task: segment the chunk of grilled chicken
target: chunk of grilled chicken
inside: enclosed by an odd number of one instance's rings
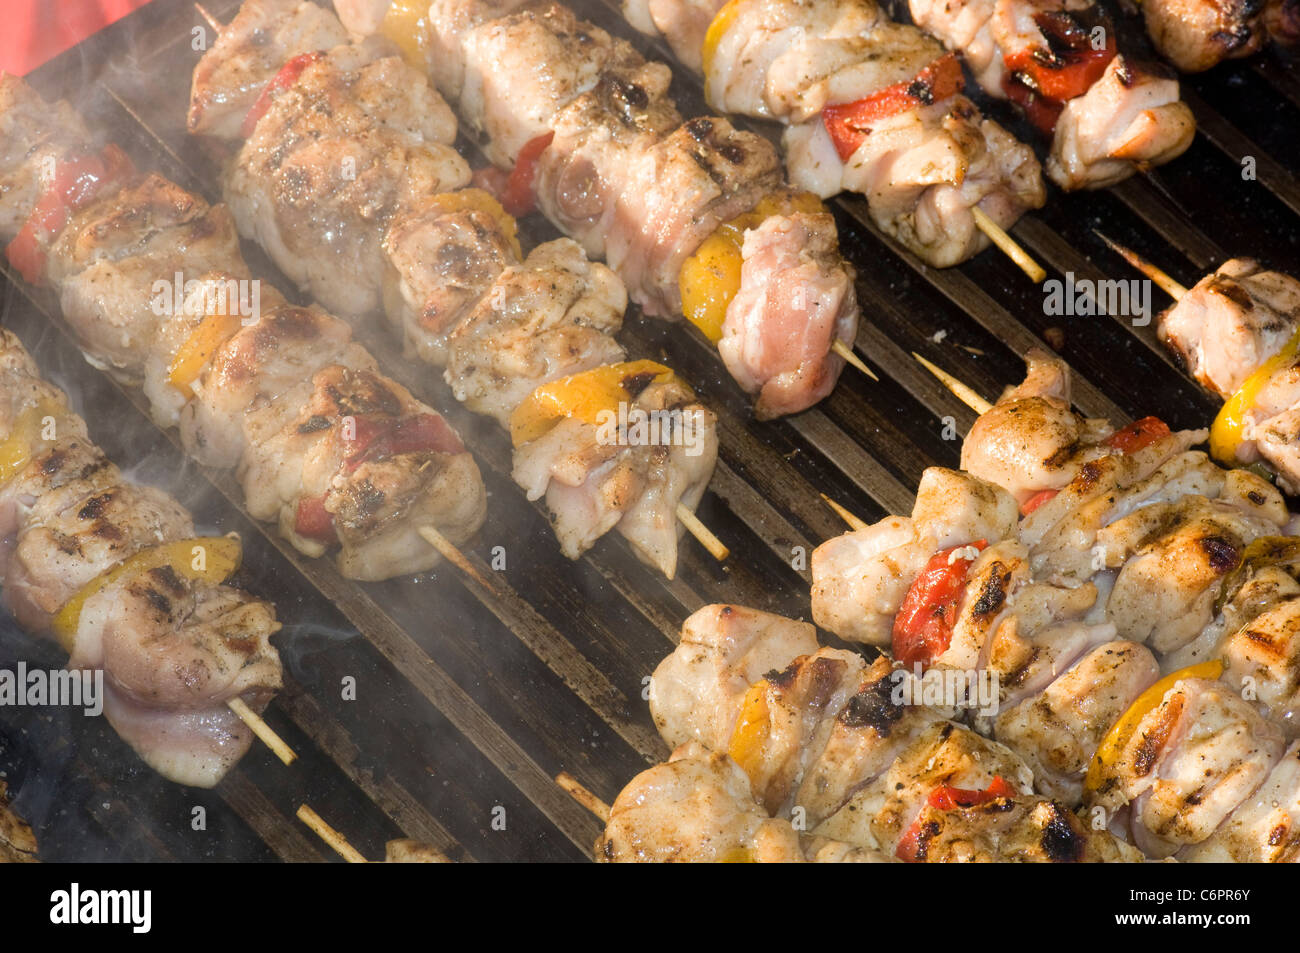
[[[771,818],[754,800],[747,775],[724,753],[712,753],[695,742],[678,748],[668,761],[641,773],[622,790],[612,806],[606,828],[593,849],[598,862],[887,862],[891,859],[869,850],[823,839],[803,839],[788,820]]]
[[[451,859],[434,845],[411,839],[404,838],[387,841],[385,845],[385,863],[452,863]]]
[[[1024,383],[1005,392],[992,408],[974,422],[961,449],[961,469],[1006,489],[1022,504],[1042,490],[1060,489],[1073,480],[1082,464],[1080,450],[1105,437],[1111,431],[1106,421],[1085,419],[1071,410],[1068,366],[1058,358],[1034,349],[1026,357],[1028,368]]]
[[[1206,70],[1227,59],[1241,58],[1258,52],[1267,41],[1268,33],[1264,23],[1265,0],[1154,0],[1141,6],[1147,32],[1159,53],[1181,72],[1198,72]]]
[[[199,62],[193,76],[187,124],[190,132],[230,139],[241,137],[245,119],[268,83],[288,60],[298,55],[332,48],[348,41],[347,33],[336,18],[320,6],[307,0],[248,0],[241,5],[237,14],[223,29]]]
[[[432,196],[416,202],[394,216],[383,238],[384,271],[381,294],[386,315],[402,336],[407,352],[439,367],[447,362],[447,338],[480,302],[505,269],[518,263],[518,251],[490,212],[473,208],[450,209],[440,197]]]
[[[334,364],[371,371],[376,365],[370,354],[352,341],[350,325],[315,308],[282,305],[264,308],[260,320],[242,327],[219,348],[192,385],[196,398],[185,405],[180,414],[181,437],[187,451],[205,466],[235,467],[249,447],[277,431],[280,416],[297,413],[302,404],[284,398],[292,392],[309,389],[311,376],[321,367]]]
[[[366,60],[379,50],[344,46],[307,65],[290,87],[277,94],[227,171],[222,190],[241,232],[254,238],[293,281],[332,311],[353,317],[368,314],[378,308],[385,271],[382,244],[388,223],[401,210],[423,197],[460,188],[469,183],[469,165],[447,144],[455,137],[455,122],[445,104],[423,76],[395,55]]]
[[[1224,683],[1192,678],[1176,682],[1156,707],[1144,715],[1114,761],[1101,766],[1100,785],[1091,800],[1112,812],[1128,807],[1128,822],[1137,845],[1151,857],[1167,856],[1186,845],[1198,844],[1208,839],[1226,818],[1260,787],[1283,755],[1284,742],[1281,731]]]
[[[828,214],[797,214],[790,216],[772,216],[757,228],[744,233],[741,290],[729,305],[718,349],[730,373],[746,391],[758,394],[754,412],[760,420],[791,414],[817,403],[834,388],[844,360],[830,349],[835,341],[852,348],[858,313],[852,268],[840,257],[834,219]]]
[[[835,537],[818,547],[812,555],[812,611],[815,622],[844,639],[882,646],[890,644],[893,619],[914,579],[936,551],[982,540],[999,540],[1013,533],[1018,515],[1014,500],[1001,488],[960,471],[929,467],[921,477],[912,518],[888,517],[871,526]]]
[[[138,378],[164,315],[174,306],[169,293],[180,273],[184,282],[211,270],[246,275],[233,220],[224,206],[210,206],[200,197],[153,173],[138,182],[102,198],[73,216],[49,251],[48,277],[58,288],[62,310],[84,347],[131,378]],[[155,289],[159,281],[169,290],[161,295]]]
[[[1103,74],[1084,94],[1067,102],[1057,122],[1047,166],[1048,177],[1065,190],[1104,188],[1119,182],[1140,169],[1169,162],[1187,150],[1195,136],[1195,120],[1189,107],[1180,98],[1178,82],[1163,69],[1143,65],[1122,54],[1112,60]]]
[[[678,648],[658,665],[649,685],[650,710],[658,731],[673,748],[694,740],[713,750],[724,751],[728,746],[743,699],[750,686],[770,671],[780,670],[797,657],[815,652],[819,646],[813,625],[742,606],[713,604],[696,611],[683,624]]]
[[[627,300],[623,285],[609,267],[588,261],[580,245],[566,238],[536,246],[525,261],[504,270],[450,335],[447,346],[449,356],[445,377],[456,398],[478,413],[489,415],[508,428],[511,412],[538,387],[550,381],[624,359],[624,351],[613,337],[621,326]]]
[[[1233,811],[1229,818],[1205,840],[1183,849],[1179,855],[1179,860],[1216,863],[1300,863],[1300,742],[1294,742],[1251,796]]]
[[[677,60],[696,73],[702,70],[702,50],[708,27],[726,0],[624,0],[622,7],[624,16],[632,26],[640,32],[652,35],[659,33],[669,44]]]
[[[1092,648],[1037,694],[999,712],[994,727],[994,737],[1022,755],[1033,771],[1037,790],[1067,805],[1076,805],[1082,801],[1084,775],[1099,745],[1109,729],[1145,689],[1159,678],[1159,668],[1150,650],[1132,641],[1109,641]]]
[[[34,632],[46,631],[55,613],[93,579],[144,548],[194,536],[194,526],[188,513],[173,497],[155,488],[121,483],[80,497],[56,493],[37,502],[21,532],[7,571],[3,597],[6,606],[24,628]],[[74,652],[74,665],[83,666]],[[98,667],[93,659],[84,664]]]
[[[702,498],[717,457],[716,417],[676,379],[648,384],[628,404],[626,421],[612,420],[602,426],[574,417],[567,417],[542,436],[516,449],[512,476],[533,501],[545,497],[562,551],[570,558],[577,558],[608,530],[618,528],[640,558],[672,578],[676,570],[678,541],[683,530],[675,514],[679,503],[693,510]]]
[[[1161,341],[1174,352],[1190,375],[1225,400],[1236,391],[1251,374],[1285,345],[1300,324],[1300,282],[1288,275],[1267,269],[1252,259],[1231,259],[1199,281],[1157,320]]]

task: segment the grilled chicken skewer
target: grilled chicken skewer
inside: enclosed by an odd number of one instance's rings
[[[240,88],[226,75],[237,63],[271,77],[238,127],[244,140],[226,175],[225,190],[241,232],[256,237],[303,287],[353,316],[367,313],[382,297],[391,320],[402,330],[409,350],[444,369],[453,392],[472,409],[511,427],[517,449],[515,475],[533,500],[546,496],[565,555],[576,558],[612,527],[627,537],[639,555],[670,577],[675,573],[679,530],[690,530],[720,559],[727,550],[693,514],[712,472],[716,449],[713,416],[666,367],[627,361],[615,338],[627,297],[621,283],[607,267],[588,262],[581,248],[569,239],[544,244],[522,258],[514,221],[491,196],[479,189],[464,189],[469,170],[449,146],[456,124],[436,92],[381,40],[336,46],[323,53],[293,54],[294,42],[333,42],[341,28],[325,11],[289,3],[249,2],[196,67],[190,122],[197,131],[225,129]],[[635,445],[624,418],[660,417],[675,429]],[[269,29],[291,30],[290,46],[259,41]],[[307,240],[321,227],[337,237],[335,249]],[[599,416],[619,416],[618,433],[601,430]],[[314,27],[322,16],[335,33]],[[683,431],[696,438],[683,447]],[[230,94],[214,105],[217,90]]]
[[[280,236],[301,231],[293,216],[305,210],[313,216],[353,223],[350,228],[333,230],[345,244],[362,246],[392,279],[385,284],[384,302],[390,318],[411,328],[413,314],[448,331],[457,321],[456,301],[442,301],[431,315],[421,290],[438,261],[428,258],[440,238],[417,220],[414,230],[400,224],[430,192],[459,190],[469,183],[469,169],[449,147],[456,127],[439,95],[378,35],[349,46],[340,23],[318,7],[289,0],[248,0],[196,69],[190,111],[190,131],[225,138],[247,138],[227,180],[227,194],[243,231],[254,234],[292,275],[296,258],[321,259],[326,249],[281,247]],[[831,390],[854,337],[856,313],[851,276],[834,250],[834,228],[812,210],[791,234],[775,230],[750,252],[750,274],[739,283],[754,289],[736,323],[737,340],[722,348],[730,372],[745,389],[758,396],[757,411],[764,418],[802,410]],[[715,225],[751,208],[739,197],[718,197],[718,188],[697,162],[712,163],[710,174],[738,177],[755,171],[759,179],[743,193],[756,199],[773,175],[763,170],[760,154],[742,163],[736,152],[746,143],[704,135],[699,140],[680,137],[660,152],[663,171],[675,169],[679,180],[658,198],[665,220],[653,223],[635,210],[599,224],[600,246],[592,245],[594,234],[564,228],[593,252],[603,252],[649,312],[680,314],[679,266],[695,245],[685,249],[675,227],[688,227],[697,245]],[[300,197],[288,181],[346,146],[347,151],[375,154],[368,188],[342,187],[335,196]],[[508,211],[518,214],[531,206],[530,175],[537,146],[514,143],[523,153],[515,179],[495,183]],[[373,309],[376,295],[335,304],[327,265],[311,273],[303,263],[296,277],[327,305],[355,315]],[[300,68],[303,59],[323,59],[344,76],[342,92],[331,93],[320,63]],[[801,294],[804,305],[769,302],[767,293],[778,281]],[[475,271],[490,284],[494,250],[474,247]],[[249,76],[262,76],[275,100],[266,119]],[[296,152],[286,176],[279,161],[287,143]],[[444,363],[436,347],[424,347],[420,356],[435,363]],[[486,287],[470,285],[463,300],[473,302]],[[695,293],[716,297],[717,277]],[[440,172],[412,180],[412,169],[435,168]],[[688,195],[695,203],[688,212],[673,211]],[[350,208],[361,207],[373,210],[361,222]],[[744,258],[737,240],[734,258],[737,273]],[[296,148],[303,134],[313,137],[311,148]],[[373,275],[355,277],[353,284],[375,283]],[[323,97],[331,103],[326,117],[319,104]],[[337,161],[312,177],[338,169]],[[377,185],[392,181],[379,195]]]
[[[628,0],[622,5],[628,23],[645,34],[662,34],[685,65],[703,75],[708,102],[722,111],[783,122],[786,159],[792,180],[824,197],[844,190],[865,195],[876,223],[931,264],[951,266],[994,242],[1037,283],[1045,273],[1005,232],[1025,210],[1041,207],[1045,198],[1038,159],[999,125],[984,118],[961,93],[963,81],[957,60],[913,27],[890,22],[875,3],[858,0],[820,0],[816,3],[764,2],[726,4],[726,0]]]
[[[58,290],[62,308],[90,358],[122,377],[142,382],[158,424],[178,427],[186,450],[204,466],[235,467],[253,517],[278,523],[282,535],[302,553],[316,558],[337,544],[339,570],[350,578],[372,580],[423,571],[440,559],[417,532],[428,524],[456,543],[469,538],[484,521],[486,494],[475,462],[442,417],[378,371],[374,357],[352,340],[349,325],[315,308],[296,308],[248,275],[229,214],[155,174],[140,175],[113,145],[96,154],[85,146],[94,139],[62,103],[51,110],[21,80],[0,76],[0,125],[4,132],[0,175],[0,234],[14,236],[6,250],[9,260],[32,282],[47,281]]]
[[[1176,302],[1158,316],[1157,329],[1160,338],[1188,374],[1225,402],[1210,429],[1210,452],[1222,464],[1235,467],[1264,463],[1275,473],[1278,485],[1289,494],[1300,494],[1300,354],[1300,281],[1288,274],[1268,269],[1252,259],[1231,259],[1188,289],[1134,252],[1106,239],[1110,246],[1172,296]]]
[[[1018,103],[1028,118],[1051,142],[1047,171],[1051,179],[1064,189],[1102,188],[1183,154],[1194,139],[1195,122],[1190,109],[1180,100],[1177,80],[1118,51],[1114,26],[1090,0],[908,0],[913,22],[962,55],[986,93]]]
[[[11,332],[0,330],[0,537],[0,578],[4,605],[26,631],[54,637],[69,654],[69,671],[103,673],[103,712],[119,735],[158,773],[181,784],[211,788],[244,755],[253,740],[255,724],[269,732],[258,715],[281,686],[281,663],[269,638],[280,628],[272,606],[224,583],[239,565],[240,545],[235,537],[200,537],[189,514],[170,494],[129,482],[88,438],[84,420],[70,409],[67,396],[41,378],[34,362]]]
[[[1002,687],[998,714],[974,723],[1025,756],[1043,790],[1073,805],[1081,798],[1130,830],[1138,845],[1150,855],[1249,860],[1296,859],[1298,805],[1284,790],[1293,767],[1300,692],[1294,673],[1297,647],[1285,632],[1295,609],[1298,540],[1285,534],[1292,520],[1278,492],[1246,471],[1223,471],[1189,448],[1204,432],[1173,433],[1149,418],[1113,434],[1101,421],[1086,421],[1069,410],[1068,381],[1059,362],[1034,356],[1026,383],[1010,391],[972,427],[962,454],[967,473],[927,470],[912,519],[891,519],[827,543],[814,554],[814,618],[846,638],[889,645],[903,662],[996,673]],[[1016,500],[1028,515],[1016,525]]]
[[[681,120],[666,94],[667,67],[645,61],[631,49],[557,4],[528,5],[438,2],[427,8],[404,0],[339,0],[334,6],[353,33],[413,37],[415,58],[423,58],[444,93],[457,102],[466,120],[490,138],[489,155],[499,166],[519,168],[516,150],[529,136],[553,135],[539,156],[538,202],[561,228],[580,231],[599,242],[599,227],[634,216],[657,221],[655,199],[628,198],[626,189],[644,193],[649,183],[635,180],[642,151],[664,170],[674,148],[671,132]],[[930,109],[916,130],[896,129],[895,150],[911,150],[908,159],[879,155],[856,160],[820,154],[788,164],[792,184],[826,198],[846,186],[867,196],[878,225],[933,265],[951,265],[988,245],[984,232],[994,235],[1038,281],[1043,273],[1003,231],[1026,205],[1042,204],[1037,162],[1029,151],[990,157],[1014,140],[989,124],[981,126],[972,106],[963,100]],[[774,150],[714,116],[688,121],[687,130],[705,122],[718,141],[748,151],[751,181],[777,164]],[[559,82],[545,80],[539,94],[525,104],[508,88],[507,73],[558,69]],[[718,221],[690,212],[696,225],[683,259]],[[687,258],[679,279],[683,298],[698,280],[695,256]],[[778,209],[761,209],[738,226],[751,229]],[[580,207],[591,185],[608,194],[604,203],[586,198],[590,211]],[[726,151],[718,149],[718,184],[727,173]],[[995,149],[985,150],[985,134],[1000,134]],[[732,199],[754,207],[758,189],[746,199],[739,193]],[[945,101],[952,91],[940,95],[928,87],[923,97]],[[1005,188],[1004,176],[1014,167],[1015,186]],[[690,189],[678,189],[675,199],[679,205]],[[624,254],[616,241],[611,262]],[[635,102],[629,105],[621,90],[631,91]],[[686,300],[685,315],[693,318],[690,300]]]
[[[596,852],[600,860],[761,860],[1056,861],[1140,859],[1138,852],[1103,831],[1093,831],[1058,803],[1033,794],[1030,768],[1010,750],[951,721],[953,710],[908,702],[910,675],[883,658],[869,664],[855,653],[819,647],[811,625],[736,606],[714,605],[698,611],[684,624],[680,646],[655,670],[650,689],[651,712],[666,742],[678,747],[670,761],[638,776],[616,800]]]

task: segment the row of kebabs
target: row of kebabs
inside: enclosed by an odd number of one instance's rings
[[[689,621],[678,649],[656,670],[651,689],[652,713],[670,745],[694,744],[640,777],[619,797],[598,852],[607,859],[721,859],[731,850],[753,859],[863,859],[862,848],[906,860],[1001,859],[1130,859],[1138,855],[1103,831],[1135,845],[1147,856],[1193,860],[1292,861],[1300,858],[1300,542],[1282,496],[1266,480],[1246,470],[1223,471],[1190,447],[1204,439],[1205,431],[1174,432],[1150,417],[1119,430],[1071,411],[1065,370],[1058,361],[1034,354],[1027,379],[976,421],[963,448],[963,471],[927,470],[911,518],[890,517],[823,544],[812,557],[814,620],[846,640],[874,645],[889,653],[869,668],[856,653],[819,648],[812,627],[744,610],[714,607]],[[993,700],[955,701],[935,686],[966,683],[972,672],[991,680]],[[977,734],[952,723],[954,703]]]
[[[802,410],[829,394],[855,337],[858,315],[851,268],[839,256],[834,221],[815,198],[787,188],[770,145],[719,120],[683,120],[663,94],[668,79],[602,32],[583,33],[583,49],[598,61],[582,65],[551,57],[533,67],[553,78],[534,87],[497,70],[492,103],[503,103],[488,153],[515,166],[491,184],[509,213],[529,210],[536,192],[544,209],[561,209],[562,229],[576,240],[558,243],[571,270],[590,274],[589,289],[557,287],[550,320],[528,325],[522,316],[545,300],[550,272],[544,261],[520,263],[513,219],[471,183],[470,167],[452,148],[456,119],[422,71],[404,63],[392,42],[376,35],[353,43],[335,15],[315,4],[285,0],[248,0],[194,69],[189,130],[229,144],[235,151],[222,186],[240,232],[261,244],[282,269],[325,306],[349,317],[372,316],[381,306],[420,358],[445,368],[449,386],[475,409],[506,421],[517,403],[542,380],[616,360],[620,350],[612,338],[626,303],[622,286],[650,315],[681,316],[685,261],[705,243],[723,244],[691,293],[711,301],[710,334],[735,380],[757,397],[757,415],[770,417]],[[549,109],[583,92],[579,133],[607,144],[601,165],[556,166],[561,150],[539,132],[535,111],[509,112],[550,91]],[[533,300],[520,304],[493,295],[501,275],[523,267],[533,277]],[[601,66],[612,56],[642,78],[603,75]],[[470,350],[464,340],[491,324],[491,340]],[[585,256],[604,257],[620,280]]]

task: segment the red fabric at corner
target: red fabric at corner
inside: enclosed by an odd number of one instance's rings
[[[150,2],[150,0],[0,0],[0,71],[24,75],[100,30]]]

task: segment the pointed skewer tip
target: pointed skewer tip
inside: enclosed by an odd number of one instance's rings
[[[978,206],[972,206],[971,210],[976,226],[1036,284],[1041,283],[1046,277],[1046,272],[1013,238]]]
[[[1189,290],[1166,272],[1131,249],[1111,239],[1100,231],[1094,228],[1094,233],[1113,251],[1126,261],[1133,268],[1150,279],[1176,301],[1180,300]]]
[[[990,410],[993,405],[983,398],[967,385],[952,375],[937,366],[918,353],[913,351],[912,356],[924,367],[942,383],[960,400],[978,414],[982,415]]]
[[[224,25],[200,3],[195,2],[194,7],[199,14],[205,21],[211,29],[219,35],[224,29]]]
[[[819,494],[824,502],[853,530],[858,530],[866,528],[868,524],[845,507],[824,493]]]
[[[873,380],[879,382],[879,377],[854,353],[850,347],[838,338],[832,342],[831,349],[849,364]]]

